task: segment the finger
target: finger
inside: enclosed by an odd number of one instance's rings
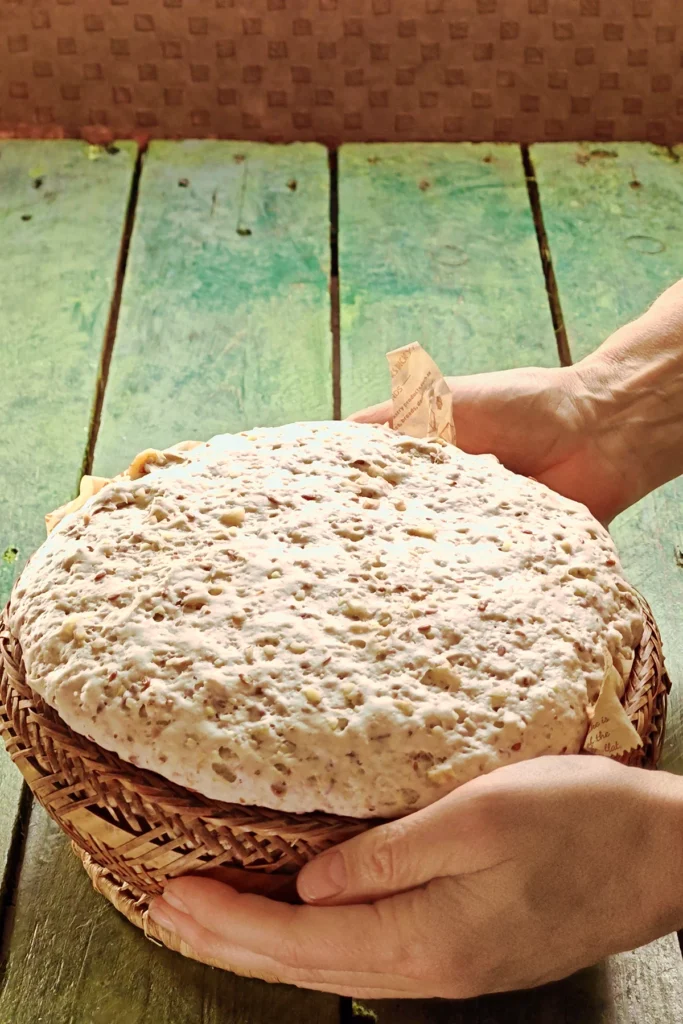
[[[278,906],[261,897],[246,898],[218,884],[202,879],[187,878],[168,885],[164,897],[154,901],[150,909],[152,921],[184,943],[183,952],[215,967],[221,967],[238,974],[346,995],[361,995],[367,998],[427,994],[419,972],[410,973],[405,955],[408,938],[415,939],[414,914],[410,896],[403,898],[403,907],[392,906],[374,914],[375,927],[369,940],[370,950],[359,945],[359,930],[367,931],[369,907],[344,907],[344,922],[331,937],[329,922],[330,909],[301,907],[303,924],[283,928],[289,914],[278,914]],[[354,921],[350,910],[361,909],[360,921]],[[393,947],[389,963],[383,954],[388,946]],[[404,928],[395,926],[402,913]],[[184,911],[171,904],[175,904],[182,903]],[[397,935],[403,935],[401,947]]]
[[[399,820],[373,828],[319,856],[301,869],[297,881],[298,894],[308,903],[361,903],[416,888],[435,878],[479,870],[491,863],[489,852],[482,840],[479,787],[472,783],[420,811]]]
[[[239,893],[222,883],[198,877],[184,877],[167,883],[163,900],[218,937],[234,945],[290,966],[325,971],[355,971],[371,963],[378,972],[387,971],[400,959],[398,929],[386,923],[392,908],[379,909],[371,905],[317,908],[279,903],[259,895]]]
[[[223,865],[198,873],[201,877],[210,878],[228,885],[239,892],[248,893],[254,893],[286,902],[298,902],[298,896],[296,888],[296,875],[292,874],[266,873],[262,871],[248,870]]]
[[[150,918],[165,931],[173,934],[183,954],[215,967],[227,970],[244,977],[257,978],[272,983],[283,983],[344,996],[368,998],[403,998],[419,995],[414,983],[402,977],[384,978],[365,970],[354,972],[290,967],[278,960],[239,946],[203,927],[191,917],[176,910],[161,898],[154,901],[150,909]]]
[[[280,972],[281,966],[270,958],[237,947],[198,923],[190,916],[177,910],[160,897],[153,901],[149,909],[149,917],[162,931],[157,933],[147,925],[147,931],[152,933],[152,937],[167,938],[164,933],[171,933],[175,940],[173,944],[183,955],[191,957],[209,965],[222,968],[247,977],[257,977],[270,982],[278,982],[283,980]]]
[[[392,425],[393,407],[391,401],[387,401],[360,411],[348,417],[348,420],[353,422],[375,424],[383,424]]]

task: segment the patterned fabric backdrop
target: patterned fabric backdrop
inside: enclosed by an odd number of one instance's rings
[[[22,134],[117,135],[344,140],[469,140],[646,139],[670,143],[683,139],[683,0],[0,0],[0,130]]]

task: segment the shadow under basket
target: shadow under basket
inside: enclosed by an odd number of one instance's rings
[[[294,897],[294,877],[299,868],[316,854],[378,823],[321,813],[296,814],[214,801],[126,762],[74,731],[27,685],[20,642],[9,632],[8,607],[0,618],[0,722],[5,746],[36,798],[70,838],[92,882],[131,922],[175,949],[178,945],[146,918],[149,899],[162,892],[167,878],[201,872],[229,882],[235,869],[250,872],[250,889],[287,900]],[[641,747],[620,759],[626,764],[655,768],[663,743],[669,681],[665,671],[660,634],[649,607],[641,597],[646,624],[624,695],[624,707],[643,742]]]

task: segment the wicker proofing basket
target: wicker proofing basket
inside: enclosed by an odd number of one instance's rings
[[[314,813],[297,815],[213,801],[132,765],[71,730],[49,706],[27,686],[20,643],[9,631],[6,612],[0,619],[0,725],[7,750],[40,803],[69,836],[95,888],[104,895],[133,923],[173,948],[179,948],[171,936],[160,931],[146,915],[149,898],[162,892],[166,878],[193,872],[210,872],[212,876],[231,880],[230,869],[241,868],[252,872],[255,890],[282,898],[292,898],[294,875],[301,865],[323,850],[372,826],[373,822]],[[622,759],[627,764],[655,768],[663,742],[669,682],[664,667],[660,635],[648,604],[643,600],[645,626],[624,698],[625,707],[644,745]]]

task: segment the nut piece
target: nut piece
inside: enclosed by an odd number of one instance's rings
[[[245,511],[243,507],[236,507],[223,512],[220,516],[220,521],[223,525],[230,526],[239,526],[243,524],[245,517]]]
[[[436,529],[434,525],[426,523],[424,524],[417,524],[408,528],[407,531],[408,535],[432,539],[436,537]]]

